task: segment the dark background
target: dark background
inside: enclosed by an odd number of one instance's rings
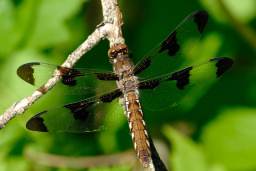
[[[183,41],[188,42],[187,51],[183,52],[182,60],[174,64],[164,57],[160,57],[151,68],[140,76],[146,77],[167,72],[191,64],[196,64],[216,56],[229,56],[235,60],[233,68],[217,81],[212,80],[205,71],[200,83],[196,84],[184,94],[184,100],[176,99],[177,92],[169,90],[167,85],[151,92],[142,92],[142,103],[147,126],[153,138],[158,140],[162,146],[166,147],[168,156],[166,160],[167,165],[175,171],[207,171],[251,171],[256,170],[256,132],[256,88],[256,37],[256,2],[252,0],[241,1],[221,0],[203,0],[199,1],[177,0],[170,1],[166,0],[155,1],[151,0],[130,1],[119,1],[124,20],[123,33],[135,63],[146,53],[154,47],[186,16],[197,9],[206,9],[209,13],[210,19],[206,34],[198,41],[185,37]],[[14,102],[32,93],[35,88],[18,78],[15,70],[23,63],[34,61],[41,61],[60,65],[74,49],[79,46],[102,20],[100,0],[42,0],[38,1],[30,0],[0,0],[0,108],[2,113]],[[84,156],[119,153],[132,149],[132,144],[125,118],[113,118],[113,113],[123,114],[116,100],[106,109],[106,114],[110,114],[109,123],[109,130],[99,134],[79,135],[34,133],[25,129],[25,123],[32,115],[47,108],[52,108],[73,100],[61,90],[56,87],[38,101],[23,115],[18,116],[0,131],[0,171],[24,170],[39,170],[46,171],[51,170],[62,171],[80,169],[58,168],[51,168],[32,161],[28,155],[40,156],[42,152],[68,156]],[[107,58],[108,43],[105,39],[77,63],[78,67],[112,70]],[[129,170],[134,166],[122,165],[109,168],[93,168],[88,170]],[[100,84],[93,87],[99,89],[105,88]],[[46,163],[50,159],[44,158]]]

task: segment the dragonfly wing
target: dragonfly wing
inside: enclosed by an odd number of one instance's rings
[[[86,76],[93,76],[98,79],[101,80],[109,81],[118,80],[118,78],[116,74],[112,72],[89,69],[83,68],[70,68],[64,67],[57,65],[39,62],[29,62],[31,63],[26,63],[18,67],[17,71],[17,75],[26,82],[32,85],[40,85],[44,82],[41,82],[41,84],[39,84],[40,80],[44,79],[45,78],[41,76],[47,75],[47,79],[48,78],[53,74],[54,70],[59,70],[59,74],[62,78],[62,83],[69,86],[73,86],[76,85],[76,78],[78,78]]]
[[[105,114],[104,109],[106,105],[122,95],[122,92],[118,89],[98,97],[94,97],[73,103],[67,104],[62,107],[44,111],[39,113],[34,116],[27,122],[26,127],[32,131],[47,132],[69,132],[76,133],[91,132],[101,130],[103,127],[105,119]]]
[[[233,63],[233,60],[227,57],[217,57],[212,59],[199,65],[189,66],[177,71],[159,76],[151,79],[145,79],[141,80],[138,87],[142,90],[144,89],[152,90],[149,95],[152,95],[156,98],[152,98],[157,100],[157,93],[159,93],[162,91],[157,91],[158,87],[161,87],[161,83],[166,85],[161,89],[165,90],[164,87],[168,87],[166,91],[162,92],[166,98],[170,98],[166,100],[166,101],[162,99],[160,104],[164,104],[172,105],[176,103],[185,96],[186,96],[188,92],[193,88],[198,88],[205,84],[207,85],[207,81],[210,82],[210,80],[216,79],[225,73],[228,69],[232,67]],[[153,102],[151,97],[146,97]],[[152,106],[157,106],[150,102],[152,108]],[[163,107],[164,106],[160,105],[162,107],[156,107],[156,109]],[[154,102],[159,105],[159,102]],[[143,90],[142,93],[143,95]]]
[[[152,59],[160,54],[165,54],[171,57],[180,56],[182,55],[183,50],[186,40],[192,37],[201,37],[204,31],[208,21],[208,15],[206,11],[195,11],[186,17],[157,47],[152,50],[137,63],[134,68],[134,73],[137,74],[141,73],[143,71],[151,65],[152,61]]]
[[[69,68],[63,67],[56,65],[38,62],[32,62],[21,65],[17,70],[17,75],[23,80],[32,85],[39,87],[43,85],[52,75],[57,68],[59,74],[61,77],[61,82],[58,83],[59,89],[61,89],[64,94],[75,96],[73,95],[86,95],[95,93],[95,89],[96,85],[102,83],[102,82],[106,83],[104,87],[101,87],[101,89],[97,90],[96,94],[100,94],[109,90],[114,89],[115,81],[119,78],[113,72],[96,70],[83,68]]]

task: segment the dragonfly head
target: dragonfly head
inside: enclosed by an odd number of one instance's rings
[[[113,46],[109,49],[108,54],[109,57],[111,61],[112,61],[118,57],[119,56],[128,55],[128,49],[126,45],[124,44],[117,44]]]

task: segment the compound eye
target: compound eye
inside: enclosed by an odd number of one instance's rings
[[[109,58],[114,59],[115,59],[118,53],[115,49],[110,49],[108,53]]]
[[[128,50],[126,45],[124,44],[118,44],[116,45],[115,45],[109,49],[108,54],[109,58],[112,59],[116,58],[118,54],[123,54],[123,55],[129,52],[128,51]]]

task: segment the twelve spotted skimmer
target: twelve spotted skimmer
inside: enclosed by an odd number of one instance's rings
[[[125,44],[117,44],[111,47],[108,52],[109,59],[113,66],[113,72],[100,72],[79,68],[67,68],[60,66],[38,62],[27,63],[20,66],[17,70],[18,76],[30,84],[35,85],[38,78],[35,74],[38,68],[59,69],[62,79],[62,84],[73,89],[79,86],[79,81],[87,77],[92,77],[103,82],[116,81],[117,88],[111,91],[99,94],[97,92],[91,96],[75,102],[67,104],[56,110],[46,110],[39,113],[34,116],[27,122],[26,127],[32,131],[51,132],[88,132],[98,130],[102,124],[102,120],[105,115],[96,108],[109,103],[118,98],[122,99],[122,104],[127,117],[134,147],[139,159],[144,167],[148,167],[152,164],[150,148],[150,144],[148,139],[148,135],[143,117],[143,108],[140,102],[139,92],[146,89],[151,90],[155,89],[165,82],[172,83],[176,86],[176,91],[181,92],[185,90],[194,80],[194,76],[198,73],[193,71],[208,68],[212,69],[206,72],[212,72],[211,74],[218,78],[232,66],[233,60],[227,57],[214,57],[201,64],[189,66],[179,70],[150,78],[143,78],[136,76],[148,68],[157,57],[162,54],[167,55],[166,60],[175,60],[182,50],[184,41],[183,39],[186,31],[189,31],[188,36],[195,34],[199,37],[203,32],[208,20],[208,15],[206,11],[196,11],[189,15],[161,42],[159,46],[155,48],[147,55],[141,59],[135,66],[129,57],[128,49]],[[43,92],[45,88],[41,87],[38,90]],[[185,30],[186,26],[191,30]]]

